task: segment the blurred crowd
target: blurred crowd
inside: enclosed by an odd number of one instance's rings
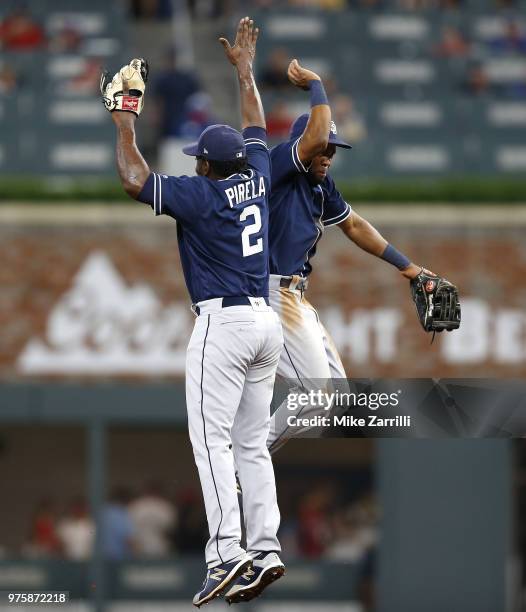
[[[477,13],[476,19],[470,20],[462,8],[475,6],[473,0],[254,0],[248,4],[233,0],[188,0],[187,4],[168,0],[123,0],[119,5],[131,18],[130,22],[120,21],[113,5],[92,13],[72,10],[41,15],[31,3],[14,3],[0,9],[0,99],[11,97],[16,102],[7,108],[21,116],[37,101],[36,83],[55,120],[78,125],[103,122],[101,107],[95,108],[99,93],[100,75],[105,66],[116,70],[127,53],[124,44],[127,27],[146,28],[157,45],[151,57],[152,66],[148,88],[148,103],[141,119],[140,144],[147,159],[156,161],[164,167],[178,169],[181,141],[193,140],[210,124],[232,120],[232,99],[215,95],[216,81],[210,76],[211,68],[199,70],[192,64],[192,56],[179,40],[179,49],[173,42],[172,28],[167,26],[170,19],[179,19],[179,11],[186,7],[195,21],[235,15],[240,10],[286,8],[360,11],[372,20],[380,10],[407,10],[408,20],[416,19],[409,13],[434,9],[433,18],[421,17],[422,28],[429,36],[395,37],[376,41],[371,32],[357,42],[349,39],[349,49],[343,48],[349,70],[339,70],[338,56],[347,38],[341,38],[331,50],[326,39],[306,64],[323,78],[340,137],[352,143],[373,142],[383,137],[380,109],[382,103],[407,100],[435,102],[447,120],[455,114],[454,103],[479,99],[481,108],[487,99],[526,100],[526,22],[521,15],[519,0],[486,0],[486,6],[500,12]],[[263,94],[270,145],[286,139],[291,125],[298,115],[308,110],[308,100],[298,95],[287,79],[287,64],[299,51],[299,37],[291,48],[282,43],[269,48],[262,44],[257,64],[257,77]],[[408,78],[398,77],[390,83],[379,76],[378,66],[390,60],[403,62]],[[28,93],[23,104],[18,104],[18,93]],[[404,15],[398,15],[396,24],[403,29]],[[427,71],[430,76],[427,80],[418,76],[419,71]],[[36,72],[44,70],[45,81],[38,80]],[[80,98],[86,105],[75,109],[74,104]],[[56,101],[65,102],[57,109],[52,106]]]
[[[201,493],[191,488],[182,489],[171,499],[159,483],[150,483],[137,495],[126,488],[118,487],[113,490],[102,512],[101,522],[103,547],[106,558],[114,560],[139,559],[162,559],[177,555],[200,554],[208,535]],[[348,491],[344,484],[322,483],[313,485],[296,497],[289,484],[282,485],[280,495],[282,514],[281,537],[285,558],[323,559],[347,562],[363,562],[373,553],[378,536],[378,511],[375,498],[369,493],[359,495],[352,500],[348,500]],[[91,557],[95,540],[95,523],[85,499],[78,497],[71,500],[63,512],[54,500],[42,499],[36,509],[30,526],[28,539],[20,552],[27,558],[64,558],[77,561],[87,560]]]
[[[202,500],[200,494],[192,489],[180,490],[174,500],[166,495],[163,485],[149,482],[137,495],[125,487],[120,486],[113,489],[102,511],[101,522],[103,548],[106,557],[115,560],[135,558],[164,558],[173,554],[200,552],[207,530],[205,517],[202,511]],[[29,538],[22,551],[23,555],[32,558],[60,557],[78,561],[86,560],[91,557],[95,540],[95,521],[84,498],[76,496],[62,511],[54,500],[44,498],[37,506],[30,527]]]
[[[285,556],[346,562],[362,562],[374,551],[378,537],[379,510],[374,495],[368,491],[354,494],[352,483],[347,485],[334,480],[324,479],[313,483],[296,498],[286,494],[285,487],[280,486],[278,492],[282,517],[280,536]]]
[[[512,61],[526,57],[526,28],[524,22],[514,16],[509,16],[496,31],[495,35],[489,37],[484,40],[473,40],[461,27],[451,24],[447,24],[442,27],[439,39],[430,47],[431,55],[453,67],[461,68],[463,77],[460,83],[460,87],[463,92],[473,96],[484,96],[516,98],[526,98],[526,77],[523,71],[515,71],[515,77],[503,80],[492,78],[492,61]],[[505,64],[501,64],[501,69],[506,70]]]
[[[266,59],[258,75],[258,83],[263,95],[264,102],[271,102],[265,107],[268,136],[272,140],[286,139],[292,123],[299,114],[294,100],[287,100],[287,95],[295,92],[289,81],[287,75],[287,69],[292,57],[291,52],[285,47],[275,47]],[[356,109],[354,101],[350,94],[340,91],[337,80],[330,74],[323,74],[324,85],[331,102],[332,114],[340,136],[355,143],[364,139],[367,134],[365,119],[361,113]]]
[[[33,87],[30,60],[38,53],[45,51],[55,56],[68,55],[68,60],[60,64],[59,61],[46,67],[51,75],[53,88],[60,93],[76,95],[92,94],[98,91],[104,56],[110,54],[119,45],[117,41],[106,40],[104,45],[95,46],[89,34],[89,27],[81,14],[70,13],[66,18],[51,19],[44,23],[40,22],[24,4],[4,15],[0,22],[0,47],[4,54],[0,62],[0,94],[7,95],[25,86],[29,88]]]
[[[93,25],[86,25],[82,14],[70,13],[65,17],[50,18],[44,23],[39,22],[27,7],[23,6],[13,10],[0,19],[0,49],[6,52],[0,60],[0,96],[6,96],[34,86],[32,58],[34,54],[43,51],[48,53],[46,71],[50,76],[45,85],[55,93],[63,97],[98,96],[100,75],[105,65],[105,60],[120,44],[118,40],[104,39],[104,45],[92,35]],[[166,137],[194,138],[206,127],[216,121],[211,109],[211,98],[203,91],[194,71],[179,69],[174,48],[168,48],[164,55],[164,65],[157,66],[155,77],[151,83],[150,94],[151,98],[150,111],[151,122],[161,138]],[[163,18],[171,15],[171,2],[141,2],[137,0],[134,5],[138,12],[143,9],[147,15],[153,13]]]
[[[451,81],[444,82],[444,92],[453,86],[452,94],[461,95],[526,99],[526,75],[523,69],[512,66],[515,60],[523,61],[526,57],[526,21],[511,16],[502,22],[502,28],[496,28],[496,34],[482,40],[472,40],[462,27],[451,23],[444,24],[435,40],[431,39],[422,49],[405,49],[410,59],[436,59],[450,74]],[[272,92],[282,97],[267,110],[269,136],[285,137],[289,127],[296,115],[295,103],[287,104],[286,96],[292,91],[285,72],[293,53],[284,47],[277,47],[269,54],[259,75],[259,81],[263,92]],[[352,80],[346,79],[347,91],[341,91],[329,65],[328,72],[322,75],[330,99],[335,121],[341,134],[353,143],[363,139],[368,135],[363,115],[356,108],[351,92],[355,86]],[[504,79],[496,78],[494,62],[512,62],[508,65],[500,63],[501,69],[508,70],[511,75]],[[363,97],[358,81],[356,91]]]
[[[370,9],[379,10],[408,10],[412,11],[440,9],[449,10],[459,9],[468,4],[470,0],[252,0],[245,2],[238,0],[187,0],[186,4],[192,15],[203,17],[216,17],[228,15],[249,8],[291,8],[314,9],[334,11]],[[130,0],[130,11],[135,18],[144,19],[163,19],[173,14],[173,6],[170,0]],[[489,5],[497,9],[505,9],[514,8],[519,4],[518,0],[491,0]]]

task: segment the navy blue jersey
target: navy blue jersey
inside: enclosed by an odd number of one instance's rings
[[[299,158],[297,150],[299,139],[276,145],[270,152],[272,167],[272,183],[269,203],[270,211],[270,233],[269,237],[270,259],[270,274],[308,276],[312,270],[310,262],[316,251],[316,247],[325,227],[339,223],[348,217],[352,209],[343,199],[338,191],[332,178],[327,176],[321,184],[313,186],[308,179],[308,171]]]
[[[203,176],[187,176],[175,177],[152,173],[144,186],[138,199],[151,205],[156,215],[165,214],[176,219],[179,250],[187,288],[194,303],[213,298],[232,296],[268,296],[268,197],[270,185],[270,158],[266,143],[266,130],[250,126],[243,131],[249,168],[246,172],[215,181]]]

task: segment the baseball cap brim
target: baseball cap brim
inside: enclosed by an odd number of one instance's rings
[[[187,145],[183,147],[183,153],[187,155],[192,156],[194,157],[198,155],[199,148],[198,146],[198,142],[194,142]]]
[[[352,149],[352,146],[344,141],[339,139],[340,138],[333,138],[329,137],[329,143],[342,148],[348,149]]]

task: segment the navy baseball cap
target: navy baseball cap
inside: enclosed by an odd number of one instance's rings
[[[238,131],[228,125],[216,124],[208,127],[202,132],[197,142],[195,142],[183,147],[183,152],[188,155],[218,161],[234,161],[246,157],[246,149],[243,137]]]
[[[309,114],[306,113],[298,117],[294,122],[291,127],[289,136],[291,141],[299,138],[303,134],[309,118]],[[352,149],[351,145],[338,138],[337,133],[337,129],[334,121],[331,121],[330,126],[329,139],[329,143],[347,149]]]

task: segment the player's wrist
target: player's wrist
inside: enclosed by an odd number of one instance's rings
[[[239,74],[242,74],[247,76],[252,75],[253,71],[253,63],[251,58],[240,58],[236,63],[236,68]]]
[[[412,265],[410,260],[404,254],[399,251],[392,245],[388,244],[382,254],[381,258],[397,268],[401,271],[405,271],[408,267]]]
[[[112,110],[111,115],[112,119],[116,125],[123,126],[133,126],[137,118],[137,114],[131,111],[117,110]]]
[[[323,83],[318,79],[311,79],[308,83],[308,89],[310,93],[310,103],[311,107],[323,104],[329,104],[327,95],[324,88]]]
[[[409,263],[411,264],[405,268],[406,269],[400,270],[400,272],[404,278],[411,280],[415,278],[423,271],[422,267],[413,263]]]

